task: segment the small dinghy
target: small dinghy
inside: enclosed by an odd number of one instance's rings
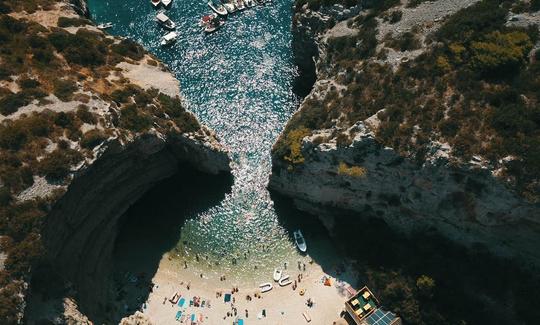
[[[171,32],[162,37],[162,39],[160,43],[161,46],[166,46],[171,44],[175,42],[177,38],[177,36],[176,32]]]
[[[97,28],[101,30],[104,30],[112,27],[114,25],[110,22],[106,22],[108,23],[105,23],[97,25]]]
[[[204,25],[204,29],[205,33],[209,33],[208,34],[213,32],[220,28],[226,22],[216,17],[205,24]]]
[[[163,13],[158,13],[156,17],[157,22],[165,28],[170,30],[174,30],[176,28],[176,24],[167,16]]]
[[[226,16],[227,14],[228,13],[226,8],[221,4],[217,4],[212,1],[208,1],[208,5],[213,11],[222,16]]]
[[[273,276],[274,281],[277,282],[281,279],[282,275],[282,270],[278,268],[275,268]]]
[[[217,14],[213,13],[208,15],[203,16],[199,22],[199,26],[204,26],[211,22],[213,20],[217,18]]]
[[[301,252],[305,253],[307,250],[307,246],[304,238],[300,230],[297,230],[293,233],[296,245]]]
[[[158,6],[161,4],[161,0],[151,0],[151,3],[154,8],[160,7]]]
[[[264,283],[259,286],[259,287],[261,291],[261,293],[264,293],[269,291],[272,290],[273,286],[271,283]]]
[[[165,6],[163,7],[168,7],[172,4],[172,0],[161,0],[161,3]]]
[[[281,287],[287,286],[288,285],[292,283],[293,282],[289,279],[289,275],[287,275],[280,278],[278,282]]]

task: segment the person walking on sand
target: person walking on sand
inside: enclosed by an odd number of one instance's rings
[[[249,310],[245,309],[245,317],[248,318],[248,311]]]
[[[187,263],[188,262],[184,261],[184,269],[187,269],[188,265],[187,267]]]

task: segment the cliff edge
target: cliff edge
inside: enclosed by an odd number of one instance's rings
[[[158,181],[175,174],[180,166],[212,174],[230,172],[228,155],[212,131],[199,123],[193,114],[183,107],[179,91],[179,83],[163,64],[133,41],[105,34],[82,15],[88,15],[84,1],[70,1],[35,0],[31,1],[4,1],[0,3],[0,165],[0,222],[2,257],[0,284],[0,324],[19,324],[24,317],[26,294],[36,266],[50,265],[62,278],[71,295],[64,303],[65,309],[76,310],[78,305],[84,313],[95,315],[105,312],[104,302],[108,293],[105,284],[111,264],[111,256],[120,218],[124,211]],[[74,312],[72,318],[64,312],[64,322],[83,322],[84,316]]]
[[[293,28],[299,39],[311,39],[318,47],[317,55],[300,52],[300,57],[313,56],[317,80],[273,148],[273,167],[269,188],[293,199],[298,208],[320,216],[330,230],[341,225],[335,218],[380,218],[393,228],[403,232],[435,230],[456,242],[467,246],[482,244],[495,254],[515,258],[527,265],[540,266],[540,182],[538,93],[535,89],[539,82],[540,56],[538,37],[539,9],[536,2],[521,2],[519,6],[502,1],[384,1],[340,2],[330,5],[316,1],[300,1],[296,3]]]

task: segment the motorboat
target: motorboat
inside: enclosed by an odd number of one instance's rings
[[[175,42],[178,36],[176,32],[171,32],[162,37],[162,39],[160,43],[161,46],[166,46],[171,44]]]
[[[101,30],[104,30],[112,27],[114,25],[110,22],[106,22],[108,23],[104,23],[97,25],[97,28]]]
[[[204,29],[205,33],[211,33],[215,31],[225,24],[225,21],[220,19],[216,17],[204,25]]]
[[[289,275],[288,275],[281,277],[278,282],[278,284],[282,287],[286,286],[292,283],[293,282],[289,279]]]
[[[161,4],[162,3],[164,7],[168,7],[172,4],[172,0],[161,0]]]
[[[200,20],[199,22],[199,26],[204,26],[211,22],[213,20],[217,18],[219,16],[215,13],[211,13],[211,14],[203,16]]]
[[[151,0],[151,3],[154,8],[158,8],[161,3],[161,0]]]
[[[176,28],[176,24],[167,16],[163,13],[158,13],[156,17],[157,22],[165,28],[170,30],[174,30]]]
[[[244,10],[246,8],[244,3],[243,0],[236,0],[236,6],[238,10]]]
[[[224,5],[220,3],[221,4],[218,4],[214,3],[212,0],[207,2],[208,5],[213,11],[222,16],[226,16],[228,12]]]
[[[277,282],[281,279],[283,273],[281,269],[277,268],[275,268],[273,276],[274,281]]]
[[[262,283],[264,284],[260,284],[259,287],[261,291],[261,293],[264,293],[269,291],[272,290],[273,286],[271,283]]]
[[[226,1],[222,0],[222,3],[225,8],[229,14],[233,13],[237,11],[237,9],[233,2],[229,1]]]
[[[307,251],[307,246],[304,237],[299,229],[293,232],[293,233],[296,245],[300,251],[304,253]]]

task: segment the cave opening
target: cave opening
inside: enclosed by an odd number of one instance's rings
[[[151,279],[156,274],[161,260],[165,254],[173,249],[181,239],[181,227],[185,224],[185,215],[194,215],[198,212],[204,211],[218,204],[230,190],[232,185],[232,176],[227,174],[211,175],[194,170],[191,166],[180,166],[178,173],[172,177],[158,183],[126,211],[119,221],[119,227],[112,255],[114,263],[111,285],[113,301],[109,302],[107,310],[110,314],[111,320],[116,321],[143,308],[144,303],[148,298],[152,286]]]

